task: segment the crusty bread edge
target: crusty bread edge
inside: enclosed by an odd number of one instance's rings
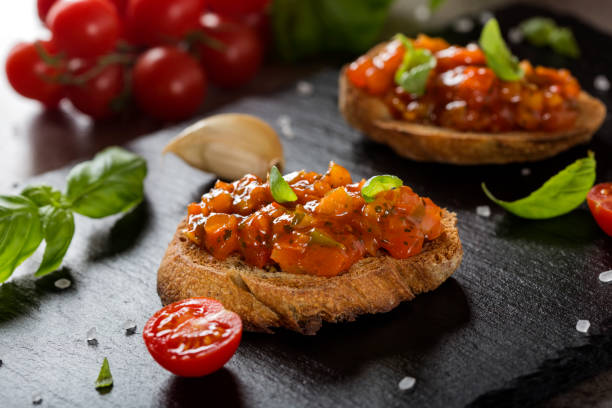
[[[578,98],[578,106],[579,114],[575,125],[571,130],[555,132],[533,132],[521,131],[498,133],[463,132],[437,126],[423,125],[394,119],[389,110],[382,100],[357,88],[346,78],[346,66],[340,71],[339,84],[339,109],[349,124],[361,131],[373,140],[388,145],[400,155],[418,161],[438,162],[462,165],[489,164],[536,161],[551,157],[576,145],[589,142],[594,134],[602,124],[606,115],[606,107],[601,101],[582,91]],[[375,53],[384,43],[373,48],[369,53]]]
[[[312,335],[318,331],[324,321],[330,322],[351,321],[361,314],[386,312],[396,307],[400,302],[413,299],[418,294],[433,290],[445,281],[460,265],[463,252],[456,225],[456,214],[444,211],[442,222],[444,232],[436,239],[426,243],[421,253],[408,259],[396,259],[385,255],[364,258],[352,266],[346,273],[330,278],[265,271],[248,265],[235,256],[219,262],[208,253],[190,242],[184,235],[185,219],[180,223],[158,270],[158,294],[164,304],[195,296],[211,297],[223,303],[225,307],[239,314],[246,330],[271,332],[273,328],[282,327],[304,334]]]

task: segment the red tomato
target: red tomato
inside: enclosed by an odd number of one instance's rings
[[[90,116],[95,119],[100,119],[112,116],[115,112],[112,108],[111,104],[121,93],[124,88],[123,71],[121,65],[108,65],[99,73],[81,85],[71,85],[66,88],[66,95],[73,105],[80,111]],[[74,76],[87,75],[95,65],[94,62],[90,62],[82,60],[74,60],[69,63],[69,70]]]
[[[244,15],[256,12],[262,12],[271,0],[207,0],[207,5],[210,10],[223,15],[233,16]]]
[[[612,236],[612,182],[608,182],[606,183],[601,183],[594,186],[589,192],[587,196],[587,202],[590,210],[597,223],[607,235]]]
[[[124,16],[126,11],[128,0],[110,0],[114,5],[117,11],[117,12],[120,16]]]
[[[138,44],[155,45],[171,43],[181,39],[189,31],[197,28],[199,18],[204,9],[204,0],[128,0],[126,15],[126,29],[130,41]]]
[[[252,79],[258,71],[263,59],[263,46],[256,32],[252,28],[223,19],[212,13],[208,13],[201,18],[204,35],[217,41],[221,47],[215,47],[203,42],[198,48],[203,64],[212,83],[229,88],[239,87]]]
[[[53,4],[57,2],[59,0],[37,0],[37,6],[38,14],[40,19],[43,23],[46,21],[46,17],[49,11],[49,10]]]
[[[63,71],[61,67],[52,66],[44,62],[40,55],[36,44],[39,44],[45,51],[51,55],[55,53],[53,44],[49,41],[40,41],[36,43],[19,43],[10,51],[6,61],[6,72],[8,80],[12,87],[21,95],[39,101],[48,107],[56,107],[63,95],[63,88],[57,81],[57,76]]]
[[[66,52],[69,56],[87,58],[98,56],[111,52],[116,45],[120,32],[120,23],[116,8],[106,0],[61,0],[52,6],[47,16],[46,22],[52,33],[54,40],[60,49]]]
[[[166,120],[177,120],[187,118],[196,111],[205,97],[206,89],[206,76],[196,60],[186,53],[174,47],[168,46],[161,46],[150,49],[141,55],[136,62],[133,73],[133,90],[135,98],[142,110],[155,117]]]
[[[164,368],[177,375],[187,377],[200,377],[211,373],[221,368],[234,354],[241,340],[242,324],[240,317],[235,313],[225,309],[221,303],[212,299],[199,297],[181,300],[166,306],[154,314],[145,325],[143,332],[144,341],[152,357]]]

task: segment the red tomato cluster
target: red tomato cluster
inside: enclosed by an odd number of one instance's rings
[[[191,116],[205,99],[208,81],[222,87],[239,87],[253,78],[262,62],[267,34],[267,0],[38,0],[39,17],[51,31],[51,40],[19,43],[10,52],[6,61],[6,71],[9,82],[18,93],[28,98],[37,100],[49,108],[56,107],[62,98],[67,98],[78,110],[96,119],[109,118],[126,106],[125,102],[133,98],[140,109],[150,115],[163,120],[178,120]]]

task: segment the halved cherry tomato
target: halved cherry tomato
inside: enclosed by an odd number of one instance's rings
[[[202,297],[196,297],[179,301],[168,305],[157,312],[149,319],[144,328],[143,337],[146,345],[153,358],[164,368],[177,375],[187,377],[197,377],[209,374],[221,368],[234,354],[241,340],[242,324],[240,317],[235,313],[225,309],[221,303],[215,300]]]
[[[606,183],[601,183],[594,186],[589,192],[587,196],[587,202],[590,210],[597,223],[607,235],[612,236],[612,182],[608,182]]]

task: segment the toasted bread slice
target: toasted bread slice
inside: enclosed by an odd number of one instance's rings
[[[388,145],[400,155],[418,161],[438,162],[465,165],[537,161],[553,156],[578,144],[587,143],[602,124],[606,114],[606,107],[602,102],[583,91],[578,98],[578,117],[573,128],[566,131],[546,132],[517,131],[497,133],[464,132],[442,127],[414,123],[394,119],[389,109],[382,100],[356,87],[346,78],[346,65],[341,71],[339,81],[339,108],[348,123],[360,130],[373,140]],[[368,54],[375,54],[384,43],[373,48]]]
[[[357,262],[346,273],[333,277],[321,277],[267,271],[248,265],[235,255],[221,262],[187,239],[182,232],[186,225],[185,218],[180,224],[161,263],[158,273],[158,292],[164,304],[195,296],[209,297],[221,301],[225,307],[239,314],[246,330],[270,332],[273,328],[282,327],[304,334],[312,335],[318,331],[323,322],[353,321],[360,314],[386,312],[396,307],[400,302],[413,299],[417,294],[433,290],[445,281],[460,265],[462,257],[462,248],[457,231],[455,214],[444,211],[442,220],[443,232],[437,239],[425,243],[422,253],[407,259],[395,259],[386,255],[365,258]]]

